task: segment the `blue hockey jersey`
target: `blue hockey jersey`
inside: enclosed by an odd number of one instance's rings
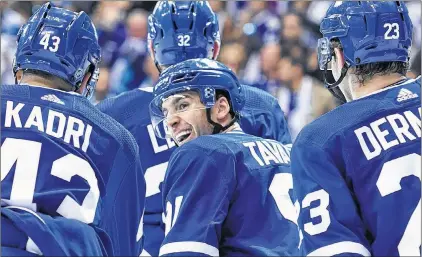
[[[163,188],[163,201],[166,207],[165,216],[165,232],[166,236],[160,249],[160,256],[298,256],[299,235],[296,223],[297,215],[294,199],[290,196],[293,184],[290,169],[290,149],[276,141],[261,138],[246,134],[241,131],[233,131],[225,133],[198,137],[176,149],[171,156]]]
[[[105,247],[109,247],[111,243],[107,235],[100,229],[86,224],[78,220],[65,218],[60,216],[52,216],[34,212],[26,208],[14,206],[6,206],[1,208],[1,221],[2,243],[1,252],[3,256],[36,256],[40,255],[47,256],[106,256],[108,252]],[[36,243],[31,239],[35,237]]]
[[[301,206],[298,223],[303,235],[301,247],[301,255],[320,256],[346,255],[379,256],[420,256],[421,234],[421,109],[420,100],[421,82],[420,77],[391,86],[367,96],[345,104],[324,115],[304,128],[293,145],[292,154],[292,170],[295,193]]]
[[[60,216],[82,222],[91,230],[90,226],[106,231],[105,239],[110,238],[112,243],[104,246],[108,254],[138,256],[142,248],[142,217],[144,205],[145,183],[139,159],[138,148],[131,134],[114,120],[100,112],[86,99],[75,93],[68,93],[53,89],[24,85],[2,85],[1,118],[1,186],[2,206],[14,206],[26,208],[38,213],[55,217]],[[37,246],[47,245],[43,240],[49,240],[40,233],[38,237],[31,237]],[[61,242],[69,247],[75,247],[71,242],[71,238],[67,238],[68,242]],[[47,249],[40,249],[43,253]]]
[[[276,98],[267,92],[257,88],[243,85],[242,87],[245,95],[245,105],[241,112],[241,118],[239,123],[242,129],[245,133],[261,137],[267,139],[272,139],[282,143],[283,144],[291,144],[292,142],[284,114]]]
[[[133,134],[139,146],[140,157],[142,165],[146,170],[145,177],[147,186],[144,222],[144,234],[145,238],[143,256],[149,255],[157,256],[164,237],[164,230],[162,220],[163,207],[161,191],[163,181],[170,156],[175,148],[175,143],[170,139],[161,139],[156,137],[151,124],[149,110],[149,104],[153,98],[152,88],[148,87],[126,92],[117,96],[106,99],[97,105],[99,110],[109,115],[115,119]],[[246,105],[240,121],[242,128],[249,133],[266,138],[275,139],[286,144],[291,144],[291,139],[287,127],[284,115],[275,98],[263,91],[248,86],[244,86],[246,98]]]
[[[107,114],[116,120],[131,132],[139,146],[139,154],[142,165],[145,169],[146,191],[144,222],[144,248],[141,256],[157,256],[159,248],[164,237],[164,230],[162,220],[162,215],[163,209],[161,193],[161,184],[164,179],[168,161],[175,144],[171,139],[164,140],[155,136],[151,123],[149,112],[149,103],[153,99],[152,88],[143,88],[126,92],[115,97],[108,98],[97,105],[98,109]]]

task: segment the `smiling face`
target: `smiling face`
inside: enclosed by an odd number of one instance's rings
[[[168,126],[168,132],[179,146],[202,135],[211,135],[214,127],[207,121],[206,112],[206,107],[202,104],[198,93],[194,91],[187,91],[170,96],[163,101],[162,106],[162,110],[163,114],[166,118],[167,128]]]

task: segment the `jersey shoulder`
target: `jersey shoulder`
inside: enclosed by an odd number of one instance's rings
[[[394,111],[398,111],[409,107],[416,104],[420,104],[420,99],[421,81],[420,76],[416,79],[409,79],[402,83],[379,91],[376,93],[344,104],[339,106],[333,110],[321,116],[303,128],[296,139],[296,143],[302,142],[305,143],[312,143],[318,146],[322,146],[330,140],[333,136],[340,135],[349,130],[362,124],[375,117]],[[408,94],[411,99],[402,100],[401,95]]]
[[[217,134],[218,135],[209,135],[201,136],[195,139],[188,142],[175,150],[174,154],[177,154],[179,152],[191,152],[190,157],[197,156],[203,158],[204,155],[207,154],[207,158],[213,158],[209,154],[213,152],[221,152],[228,153],[228,149],[227,142]]]
[[[266,110],[270,111],[274,106],[278,104],[278,102],[276,98],[267,92],[258,88],[246,85],[241,85],[242,88],[244,92],[245,98],[245,107],[243,108],[250,109]]]
[[[132,135],[120,124],[109,116],[100,111],[90,102],[84,97],[76,93],[71,93],[53,89],[27,85],[2,85],[2,99],[5,100],[20,101],[43,107],[47,109],[53,109],[68,115],[76,117],[84,122],[85,122],[102,131],[101,136],[116,141],[119,145],[128,149],[130,153],[137,154],[138,151],[136,143]]]
[[[231,131],[233,132],[222,133],[211,135],[201,136],[177,148],[174,154],[181,151],[188,152],[190,153],[190,157],[195,156],[202,158],[207,154],[207,157],[218,161],[225,156],[228,157],[230,156],[234,158],[238,153],[243,151],[242,148],[242,144],[245,142],[255,141],[261,138],[252,135],[246,134],[241,131]]]
[[[137,88],[106,99],[97,104],[96,107],[102,112],[110,116],[116,120],[120,123],[124,125],[137,121],[138,125],[140,121],[150,122],[149,115],[149,104],[153,98],[152,87],[146,88]],[[132,118],[136,117],[136,119]]]

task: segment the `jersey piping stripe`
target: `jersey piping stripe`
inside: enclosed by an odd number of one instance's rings
[[[308,254],[308,256],[332,256],[344,253],[350,253],[359,254],[363,256],[371,256],[371,253],[361,244],[354,242],[349,241],[346,241],[342,242],[336,243],[322,247]]]
[[[205,254],[211,256],[219,256],[219,251],[216,247],[209,245],[205,243],[192,241],[182,241],[184,242],[179,242],[169,243],[162,246],[159,253],[160,256],[172,253],[194,252],[199,253]]]

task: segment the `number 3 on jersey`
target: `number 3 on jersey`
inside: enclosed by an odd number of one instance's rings
[[[27,140],[11,138],[6,138],[1,147],[1,182],[5,179],[16,162],[16,166],[12,186],[11,185],[10,199],[5,199],[9,204],[28,208],[36,211],[36,205],[33,201],[38,173],[38,168],[40,159],[42,144],[38,142]],[[67,154],[53,162],[50,174],[63,180],[70,182],[72,177],[76,175],[81,177],[86,180],[91,188],[80,206],[71,196],[66,196],[59,206],[56,212],[64,217],[78,220],[88,224],[93,222],[99,198],[99,189],[97,179],[94,171],[87,161],[79,157],[72,154]]]

